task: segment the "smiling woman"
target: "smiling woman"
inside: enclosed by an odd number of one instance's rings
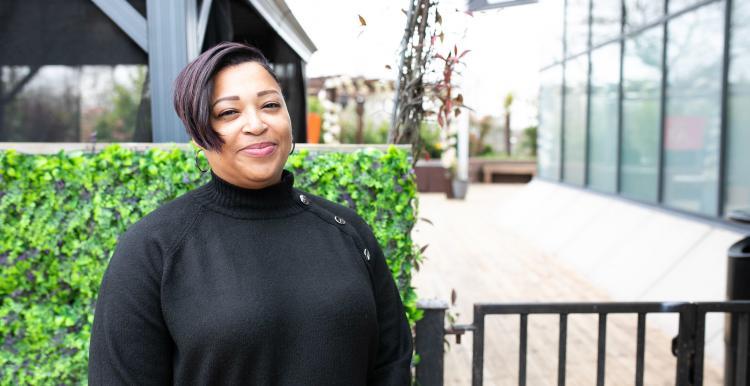
[[[211,181],[150,213],[121,236],[102,281],[96,306],[89,353],[89,381],[91,385],[155,384],[410,385],[411,334],[398,291],[381,249],[367,224],[352,210],[294,188],[294,176],[283,168],[293,145],[290,117],[279,84],[260,51],[238,43],[222,43],[199,56],[182,71],[175,84],[175,108],[195,143],[204,150],[211,168]]]
[[[221,148],[206,151],[206,155],[215,173],[227,181],[241,187],[258,189],[280,181],[281,171],[292,146],[291,121],[278,84],[266,69],[254,62],[247,62],[220,70],[215,76],[210,121],[212,127],[225,143]]]

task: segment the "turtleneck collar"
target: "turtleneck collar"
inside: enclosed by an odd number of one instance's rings
[[[195,192],[207,207],[234,217],[251,218],[265,218],[284,217],[302,211],[303,207],[295,200],[293,186],[294,180],[293,173],[283,169],[280,182],[262,189],[247,189],[232,184],[222,179],[211,171],[211,181]]]

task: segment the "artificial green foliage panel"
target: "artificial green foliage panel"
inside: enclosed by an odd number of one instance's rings
[[[210,177],[196,169],[193,151],[151,149],[142,153],[111,145],[97,154],[24,155],[12,151],[0,151],[0,335],[0,385],[23,384],[86,384],[89,336],[96,296],[102,275],[120,234],[130,225],[162,204],[206,182]],[[325,153],[314,155],[303,150],[289,157],[287,168],[295,172],[295,187],[354,208],[371,226],[387,257],[412,323],[421,315],[416,308],[416,295],[410,284],[412,270],[418,262],[419,254],[410,237],[410,231],[416,220],[416,184],[408,153],[392,148],[388,151],[362,150],[352,153]]]

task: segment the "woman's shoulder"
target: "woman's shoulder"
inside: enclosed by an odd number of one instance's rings
[[[141,241],[158,241],[159,243],[172,244],[188,228],[200,217],[202,208],[192,196],[194,192],[190,191],[174,199],[164,203],[128,227],[127,231],[120,237],[131,239],[137,239]]]
[[[353,209],[346,206],[316,195],[296,189],[301,194],[310,200],[310,205],[315,205],[335,216],[339,217],[345,221],[351,223],[360,235],[365,236],[372,234],[371,228],[363,218]]]

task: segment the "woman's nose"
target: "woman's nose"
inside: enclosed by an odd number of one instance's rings
[[[254,135],[259,135],[265,132],[268,128],[266,124],[262,120],[255,111],[245,112],[245,122],[242,129],[243,133],[248,133]]]

